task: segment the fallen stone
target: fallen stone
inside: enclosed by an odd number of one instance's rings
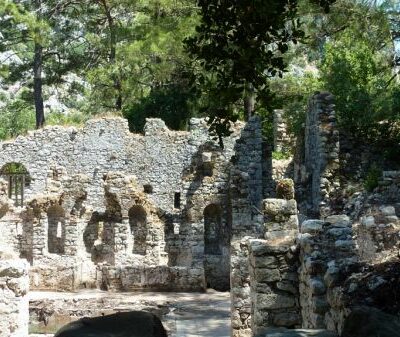
[[[350,314],[345,321],[342,337],[400,337],[400,322],[397,317],[387,314],[375,308],[369,307],[360,307],[354,309]]]

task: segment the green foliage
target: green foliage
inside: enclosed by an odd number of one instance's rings
[[[281,152],[273,151],[272,154],[272,159],[279,160],[285,160],[291,158],[291,153],[285,152]]]
[[[297,9],[295,1],[291,0],[288,4],[279,0],[269,1],[255,0],[243,1],[234,5],[229,1],[208,1],[198,0],[201,13],[201,21],[196,30],[196,35],[186,41],[188,50],[193,59],[197,61],[203,71],[198,73],[197,81],[204,89],[207,96],[219,99],[211,100],[209,105],[204,108],[210,117],[211,130],[215,132],[220,136],[229,134],[229,125],[226,121],[237,119],[237,112],[233,106],[239,101],[254,98],[255,93],[267,97],[269,77],[282,76],[285,66],[282,55],[288,51],[290,42],[295,42],[305,36],[299,28],[300,23],[296,18]]]
[[[81,126],[92,116],[78,111],[70,111],[69,113],[53,112],[48,114],[47,117],[46,123],[49,125],[68,125]]]
[[[186,127],[188,120],[191,116],[191,110],[190,101],[194,98],[193,93],[189,91],[185,87],[174,85],[163,87],[152,90],[149,95],[143,98],[136,104],[126,106],[123,111],[123,115],[128,119],[130,128],[133,131],[142,133],[146,118],[159,118],[163,119],[168,127],[175,130],[181,130]]]
[[[370,130],[371,126],[380,121],[390,118],[391,114],[392,95],[391,91],[387,89],[387,84],[391,76],[390,68],[384,66],[382,56],[376,54],[375,52],[367,42],[362,40],[355,40],[350,32],[343,35],[340,40],[327,44],[325,59],[322,66],[321,75],[323,81],[326,89],[334,94],[336,98],[336,109],[338,121],[341,128],[346,129],[352,132],[357,132],[367,134]]]
[[[12,163],[8,163],[3,166],[0,171],[0,174],[3,175],[22,174],[28,174],[28,172],[27,170],[22,164],[13,162]]]
[[[271,90],[276,93],[274,97],[274,103],[276,106],[284,109],[284,117],[287,124],[289,133],[296,136],[301,134],[303,131],[303,126],[305,122],[307,109],[308,109],[308,100],[315,92],[321,89],[322,84],[316,72],[306,71],[304,72],[295,74],[291,73],[287,74],[284,78],[271,81]]]
[[[378,185],[379,180],[382,175],[382,171],[378,168],[376,164],[373,164],[368,171],[364,181],[364,187],[368,192],[372,192]]]
[[[35,115],[32,107],[20,98],[8,102],[1,110],[0,119],[0,139],[4,140],[5,139],[16,137],[17,135],[25,133],[26,131],[34,128],[35,124]]]

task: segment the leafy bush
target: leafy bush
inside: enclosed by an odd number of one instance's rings
[[[278,152],[274,151],[273,153],[272,151],[272,159],[279,160],[283,160],[291,158],[291,154],[288,152]]]
[[[382,175],[382,171],[375,165],[373,164],[368,171],[364,181],[364,187],[368,192],[372,192],[378,185],[379,179]]]

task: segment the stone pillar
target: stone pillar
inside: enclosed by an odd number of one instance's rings
[[[297,200],[306,203],[306,207],[301,207],[301,211],[312,217],[323,217],[331,214],[330,204],[330,200],[335,191],[340,187],[338,175],[339,163],[339,132],[336,126],[336,122],[334,98],[330,93],[324,92],[313,95],[309,102],[308,112],[306,118],[304,140],[299,139],[295,157],[295,172],[296,188],[298,195]]]
[[[47,215],[45,214],[39,219],[34,218],[33,229],[33,239],[32,237],[33,247],[32,252],[33,258],[33,262],[36,259],[41,257],[47,253],[47,234],[48,222]]]
[[[29,303],[27,295],[29,287],[29,282],[28,271],[29,265],[26,260],[22,260],[6,253],[0,248],[0,320],[0,337],[28,337],[29,309]]]
[[[329,289],[335,286],[334,280],[339,278],[339,274],[338,264],[347,265],[354,261],[355,246],[352,237],[351,223],[346,215],[331,215],[324,220],[308,220],[303,222],[301,228],[301,235],[299,236],[300,254],[300,266],[299,270],[300,284],[300,301],[303,320],[303,328],[311,328],[315,329],[324,328],[332,328],[335,324],[337,313],[337,298]]]
[[[249,240],[250,283],[251,293],[251,304],[252,330],[254,335],[261,333],[268,327],[281,327],[296,328],[301,326],[301,319],[299,303],[298,278],[297,272],[298,266],[298,257],[295,239],[298,233],[297,205],[295,200],[273,199],[265,199],[263,211],[265,215],[264,232],[264,240]]]
[[[248,249],[247,240],[250,238],[260,238],[262,235],[262,228],[263,216],[261,211],[263,190],[262,143],[261,123],[259,117],[255,116],[250,119],[248,123],[242,131],[240,136],[235,145],[235,156],[231,172],[230,189],[230,196],[232,211],[231,265],[231,291],[232,337],[247,337],[251,336],[251,317],[250,280],[248,260]]]
[[[284,110],[277,109],[273,111],[273,134],[274,142],[273,147],[275,152],[284,152],[288,150],[291,146],[292,141],[287,131],[287,125],[284,119]]]

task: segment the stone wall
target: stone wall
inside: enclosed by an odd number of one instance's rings
[[[263,231],[262,226],[263,222],[262,203],[263,190],[262,185],[263,180],[262,149],[262,139],[260,119],[256,116],[251,118],[247,125],[242,131],[240,138],[236,143],[230,182],[230,194],[232,230],[231,239],[231,289],[232,323],[232,337],[244,337],[251,336],[251,314],[250,279],[248,259],[249,258],[248,243],[248,238],[262,238]]]
[[[255,239],[248,241],[250,272],[252,330],[254,335],[260,333],[268,327],[286,327],[293,328],[301,326],[301,320],[299,302],[299,289],[297,272],[298,266],[298,254],[295,239],[298,233],[297,206],[295,200],[272,199],[265,199],[263,209],[265,217],[264,228],[264,240]]]
[[[104,118],[90,121],[81,129],[70,127],[48,127],[0,144],[0,167],[8,163],[21,163],[29,173],[30,185],[25,187],[25,207],[14,207],[6,195],[8,185],[3,183],[4,201],[0,214],[0,229],[4,234],[0,241],[12,248],[32,264],[31,281],[33,289],[68,290],[101,285],[105,288],[127,289],[154,287],[165,289],[203,289],[207,286],[221,290],[229,290],[230,244],[232,221],[229,194],[229,182],[232,165],[230,160],[238,150],[236,144],[244,123],[234,123],[232,136],[225,139],[223,150],[209,137],[206,122],[200,119],[191,119],[189,132],[168,130],[160,119],[148,119],[144,135],[130,134],[126,120],[119,118]],[[160,276],[161,280],[154,283],[151,275],[137,283],[130,275],[128,266],[150,275],[158,266],[162,272]],[[246,159],[261,158],[261,147],[250,143],[246,149],[251,154]],[[261,191],[261,178],[252,182],[251,190]],[[261,133],[257,142],[261,143]],[[56,280],[51,275],[59,275]]]
[[[29,285],[28,270],[29,266],[27,262],[23,260],[19,260],[15,255],[9,253],[0,246],[0,286],[1,290],[0,295],[0,314],[1,318],[0,323],[0,337],[24,337],[28,336],[29,305],[27,295]]]
[[[284,110],[277,109],[273,111],[273,136],[274,142],[273,147],[274,151],[279,152],[290,152],[293,146],[293,140],[287,130],[287,124],[284,117]]]
[[[339,164],[339,133],[336,127],[336,120],[334,108],[334,97],[328,93],[319,93],[311,97],[306,118],[304,138],[299,137],[297,145],[294,166],[294,176],[296,184],[297,198],[302,213],[313,217],[326,216],[331,213],[330,200],[334,195],[335,191],[340,187],[338,174]]]
[[[301,228],[301,235],[299,236],[300,254],[300,262],[301,264],[299,272],[300,282],[300,301],[304,328],[324,328],[328,327],[334,330],[332,321],[337,321],[336,317],[338,314],[336,309],[337,305],[332,299],[331,289],[334,277],[339,274],[339,264],[353,263],[356,261],[355,252],[355,244],[352,238],[352,232],[351,223],[348,217],[344,215],[333,215],[323,220],[308,220],[302,223]]]

